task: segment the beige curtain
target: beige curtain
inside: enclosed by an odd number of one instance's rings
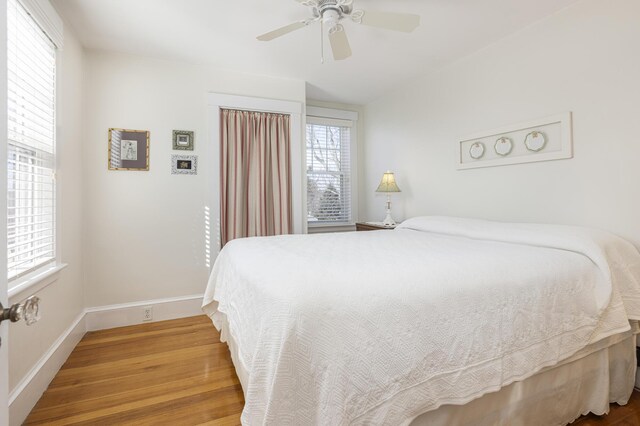
[[[223,246],[229,241],[236,238],[256,236],[267,236],[292,233],[291,171],[290,156],[290,117],[286,115],[267,113],[221,109],[220,148],[221,152],[221,242]]]

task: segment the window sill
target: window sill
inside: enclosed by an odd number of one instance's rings
[[[39,270],[33,272],[33,274],[27,275],[17,280],[9,290],[8,293],[9,301],[12,303],[23,299],[42,290],[54,282],[59,278],[59,272],[68,266],[65,262],[57,264],[48,265]]]
[[[309,222],[308,227],[308,234],[322,233],[343,232],[355,231],[355,224],[333,224],[329,223],[317,224],[311,225]]]
[[[355,222],[329,222],[313,221],[309,221],[307,222],[308,228],[313,228],[334,227],[351,227],[355,226]]]

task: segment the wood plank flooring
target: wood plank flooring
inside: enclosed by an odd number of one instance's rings
[[[172,424],[177,425],[238,425],[244,402],[242,390],[234,370],[226,343],[221,343],[217,332],[206,315],[190,318],[146,324],[88,333],[77,346],[27,419],[25,424],[68,425],[121,425],[125,424],[148,425]]]
[[[226,345],[220,342],[219,335],[206,316],[187,318],[88,333],[77,346],[25,422],[28,425],[156,425],[210,425],[231,426],[240,424],[240,414],[244,405],[243,394]],[[572,424],[580,426],[640,426],[640,393],[634,392],[630,404],[621,407],[612,403],[610,415],[599,417],[594,415],[584,416]]]
[[[609,414],[604,416],[598,416],[591,414],[587,416],[583,416],[574,422],[572,425],[583,426],[607,426],[611,425],[620,426],[640,426],[640,392],[634,390],[634,391],[628,404],[624,406],[620,406],[616,404],[611,404]]]

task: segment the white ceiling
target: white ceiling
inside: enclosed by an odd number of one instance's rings
[[[362,26],[347,20],[345,25],[354,56],[344,61],[334,62],[328,50],[324,64],[320,64],[320,31],[318,23],[269,42],[257,41],[255,36],[310,16],[309,9],[291,0],[53,0],[54,5],[73,27],[85,47],[200,63],[212,64],[229,70],[303,80],[307,82],[307,97],[313,99],[359,104],[373,100],[403,82],[442,67],[569,5],[577,0],[354,0],[354,8],[413,13],[421,15],[421,26],[411,34],[400,33]]]

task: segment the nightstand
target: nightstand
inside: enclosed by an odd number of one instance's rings
[[[385,226],[380,222],[358,222],[360,223],[356,223],[356,231],[363,231],[384,230],[392,230],[397,226]]]

